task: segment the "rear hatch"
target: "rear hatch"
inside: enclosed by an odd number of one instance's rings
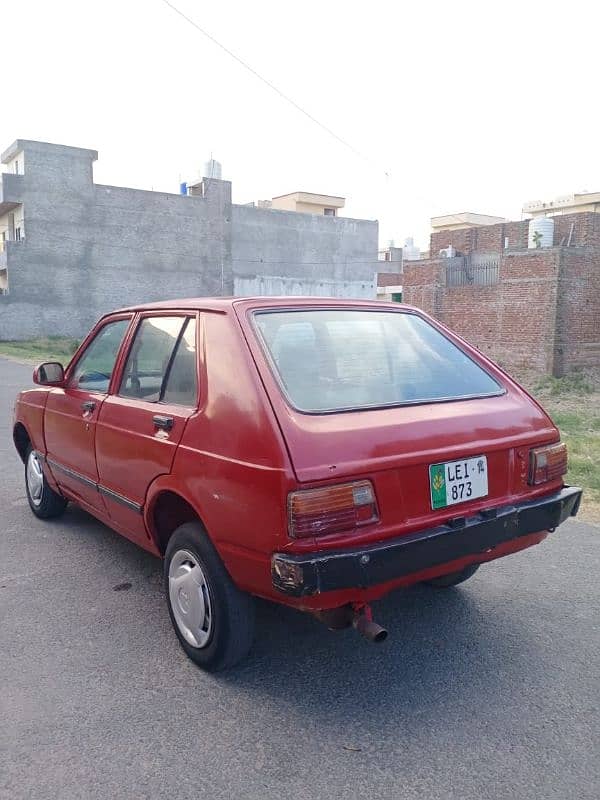
[[[559,437],[551,421],[529,396],[471,348],[413,309],[391,310],[388,306],[341,308],[300,308],[275,309],[250,315],[260,346],[252,348],[287,445],[297,481],[306,487],[361,479],[373,481],[381,522],[353,532],[352,540],[390,537],[505,503],[517,497],[548,491],[548,487],[530,487],[527,482],[530,447],[554,441]]]

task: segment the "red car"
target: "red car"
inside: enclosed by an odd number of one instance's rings
[[[444,588],[468,579],[481,564],[537,544],[578,509],[582,490],[563,485],[568,456],[554,424],[528,393],[473,347],[419,310],[398,304],[306,298],[219,299],[171,301],[124,309],[101,318],[64,370],[59,363],[44,363],[33,372],[37,388],[21,392],[16,403],[13,440],[25,466],[26,491],[33,514],[41,518],[57,517],[70,500],[164,561],[164,586],[172,622],[184,650],[200,666],[213,670],[231,666],[247,653],[253,637],[253,595],[312,612],[332,629],[352,625],[373,641],[384,639],[387,632],[372,620],[370,603],[394,589],[423,581]]]

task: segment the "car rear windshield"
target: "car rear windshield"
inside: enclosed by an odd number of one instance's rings
[[[323,309],[319,310],[255,312],[255,323],[280,383],[291,404],[302,412],[319,413],[395,405],[435,402],[500,394],[504,391],[497,382],[464,352],[424,319],[410,312]]]

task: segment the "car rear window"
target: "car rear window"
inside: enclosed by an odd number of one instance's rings
[[[504,390],[490,375],[457,346],[421,317],[409,312],[322,309],[318,310],[254,312],[255,325],[284,392],[293,406],[304,412],[320,413],[394,405],[435,402],[500,394]]]

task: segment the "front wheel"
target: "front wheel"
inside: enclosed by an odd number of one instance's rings
[[[176,530],[169,541],[164,560],[164,585],[171,620],[181,645],[189,657],[206,671],[218,671],[233,666],[247,654],[252,644],[254,631],[254,600],[235,586],[200,523],[185,523]]]
[[[33,448],[29,447],[27,452],[25,464],[25,480],[27,497],[31,510],[38,518],[45,519],[55,518],[63,514],[67,504],[67,500],[52,489],[48,483],[43,470],[42,461],[39,454]]]
[[[467,580],[474,575],[479,568],[480,564],[473,564],[460,571],[437,577],[423,582],[427,584],[439,588],[447,588],[455,586]]]

